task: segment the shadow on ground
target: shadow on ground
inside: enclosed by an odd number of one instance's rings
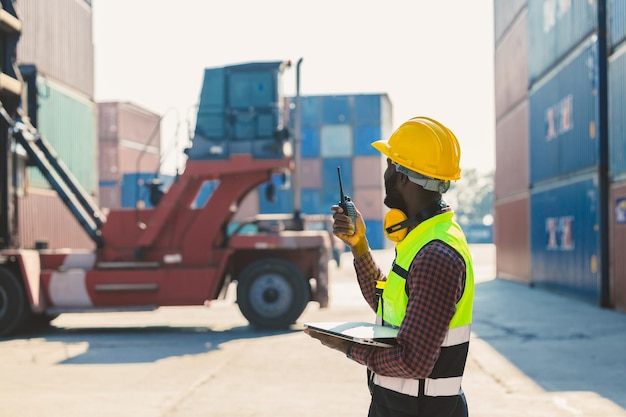
[[[60,364],[109,364],[154,362],[165,358],[177,356],[201,354],[219,349],[222,344],[236,340],[272,337],[302,331],[293,329],[277,330],[262,330],[249,326],[240,326],[225,330],[213,330],[208,327],[183,327],[161,326],[99,328],[95,327],[81,328],[61,328],[52,326],[45,329],[41,329],[35,333],[22,333],[10,338],[1,340],[28,340],[33,338],[42,339],[49,343],[58,342],[67,346],[74,345],[86,345],[87,349],[82,353],[60,362]]]
[[[541,288],[536,288],[500,279],[496,279],[476,285],[473,332],[487,342],[514,365],[547,391],[591,391],[607,398],[626,409],[626,385],[623,381],[626,364],[625,346],[626,342],[626,314],[601,308],[589,302]]]

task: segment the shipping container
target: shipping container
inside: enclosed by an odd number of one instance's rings
[[[225,73],[227,80],[227,85],[226,92],[228,100],[228,106],[232,108],[247,109],[251,107],[256,108],[270,108],[276,105],[279,98],[277,94],[279,90],[277,86],[276,69],[273,65],[257,64],[245,64],[225,68]]]
[[[282,144],[273,139],[237,140],[208,140],[198,136],[194,137],[192,146],[185,151],[187,155],[190,159],[201,160],[209,160],[228,159],[231,154],[250,154],[256,159],[272,159],[283,158],[283,148]]]
[[[22,33],[17,48],[17,64],[35,64],[41,73],[84,94],[92,100],[94,96],[94,55],[92,9],[91,5],[83,0],[20,0],[15,3],[16,11],[22,23]]]
[[[154,208],[159,201],[153,198],[158,198],[158,194],[152,194],[150,183],[160,184],[159,189],[165,194],[174,180],[174,177],[170,175],[159,174],[154,172],[128,172],[123,174],[120,185],[121,191],[121,208]]]
[[[69,169],[84,189],[91,195],[95,195],[98,186],[97,140],[96,118],[97,106],[90,98],[80,92],[41,76],[37,76],[36,87],[38,92],[37,127],[41,135],[47,140],[58,155],[60,159]],[[29,168],[29,186],[43,188],[49,188],[48,182],[36,167]]]
[[[123,174],[136,172],[151,173],[158,172],[160,165],[160,116],[144,108],[128,102],[103,102],[98,104],[98,149],[99,187],[100,203],[102,207],[113,209],[124,207],[134,207],[135,202],[132,196],[126,194],[126,200],[122,199],[122,194],[127,193]]]
[[[330,191],[334,196],[331,201],[333,201],[335,205],[339,200],[339,184],[337,167],[340,167],[344,193],[351,196],[353,192],[353,159],[348,157],[346,158],[324,158],[322,161],[322,182],[324,190]],[[325,203],[329,203],[330,201],[325,200]]]
[[[373,141],[388,137],[392,131],[392,107],[389,97],[385,94],[357,94],[355,95],[309,96],[301,96],[301,155],[305,157],[314,157],[323,156],[326,150],[330,153],[326,156],[374,155],[377,151],[370,146]],[[340,144],[320,144],[320,140],[324,142],[326,136],[336,134],[341,131],[347,132],[345,125],[350,127],[350,142],[353,146],[351,150],[344,149],[345,141]],[[286,122],[293,132],[296,124],[295,97],[290,97],[285,100],[285,107],[289,107],[288,116]],[[334,132],[332,127],[324,138],[320,138],[320,129],[330,126],[339,125],[345,126]],[[347,135],[339,135],[347,141]],[[332,155],[339,151],[342,155]]]
[[[525,9],[521,11],[496,47],[494,63],[496,120],[498,119],[527,98],[528,86],[527,59],[528,59],[527,40],[527,13]]]
[[[360,212],[364,219],[368,220],[370,219],[379,220],[383,218],[388,210],[384,204],[385,192],[383,188],[379,187],[363,187],[359,188],[355,188],[353,196],[351,196],[357,208]]]
[[[528,62],[529,84],[533,85],[537,81],[575,49],[582,42],[598,30],[598,16],[597,1],[582,1],[528,0],[528,51],[529,57]]]
[[[559,64],[555,71],[533,86],[529,94],[530,173],[530,184],[587,169],[595,169],[599,162],[599,145],[602,135],[599,123],[598,64],[598,44],[594,35],[571,55]]]
[[[98,136],[100,141],[108,140],[117,141],[130,141],[140,145],[147,145],[159,148],[161,139],[160,132],[160,128],[161,116],[143,107],[130,102],[98,102]]]
[[[347,95],[331,95],[327,96],[322,96],[322,124],[353,124],[352,111],[354,97]]]
[[[502,36],[509,30],[511,24],[517,17],[521,10],[525,9],[528,0],[494,0],[494,42],[497,46]]]
[[[299,165],[295,168],[298,170],[300,183],[300,187],[318,189],[323,187],[322,179],[322,160],[319,158],[301,158]]]
[[[98,205],[102,210],[111,209],[117,209],[122,208],[122,196],[121,181],[115,180],[100,180],[99,185]]]
[[[393,121],[392,112],[393,107],[390,99],[386,93],[381,96],[381,138],[388,138],[392,134],[394,127]]]
[[[384,223],[382,219],[377,220],[373,219],[366,221],[366,235],[370,248],[374,250],[380,250],[385,249],[390,246],[387,242],[391,242],[385,237],[383,225]],[[385,273],[388,271],[384,271]]]
[[[372,142],[382,139],[386,139],[391,135],[382,135],[382,126],[378,124],[376,125],[359,125],[354,127],[354,147],[353,154],[356,156],[380,155],[380,152],[372,146]]]
[[[95,249],[94,243],[59,197],[55,191],[35,188],[29,188],[23,196],[18,197],[18,232],[20,247],[27,248],[46,247],[50,249],[56,249],[65,248],[91,250]]]
[[[330,158],[351,157],[353,148],[353,137],[351,124],[336,124],[334,125],[322,125],[320,129],[320,153],[323,158]]]
[[[160,164],[159,148],[151,146],[141,145],[137,147],[135,142],[127,141],[121,141],[118,147],[118,159],[120,176],[125,173],[136,172],[158,172]]]
[[[331,214],[330,206],[324,204],[322,200],[322,190],[319,188],[302,188],[300,193],[301,195],[301,212],[305,214]]]
[[[619,46],[626,38],[626,2],[623,0],[608,0],[608,9],[607,11],[608,15],[607,22],[608,20],[609,38],[609,45],[612,50]]]
[[[222,139],[226,137],[225,122],[225,115],[227,106],[226,101],[226,80],[224,68],[207,68],[204,72],[203,84],[201,88],[199,106],[196,120],[195,137],[201,137],[207,139]]]
[[[496,277],[527,283],[531,283],[530,268],[531,263],[530,246],[530,201],[529,192],[517,196],[496,201],[493,208],[494,216],[493,234],[496,251]]]
[[[354,126],[367,125],[380,125],[382,115],[385,108],[384,101],[388,101],[388,98],[386,94],[358,94],[354,96]]]
[[[320,156],[320,134],[319,127],[303,127],[301,130],[300,152],[300,156],[304,158],[316,158]]]
[[[626,175],[626,46],[609,57],[608,70],[608,138],[609,170],[613,181],[619,181],[625,179]]]
[[[322,96],[300,96],[301,110],[300,114],[301,120],[301,128],[309,127],[318,128],[322,123]],[[296,97],[287,99],[294,105],[290,107],[291,122],[289,126],[294,126],[293,120],[295,120],[295,105]]]
[[[492,225],[476,224],[463,224],[462,227],[464,233],[469,244],[488,244],[493,243],[493,229]]]
[[[386,157],[381,154],[377,150],[377,155],[369,156],[355,156],[353,159],[353,184],[355,189],[362,187],[377,187],[384,190],[384,180],[383,176],[387,166]]]
[[[266,191],[267,189],[267,185],[263,185],[257,188],[259,203],[259,214],[278,214],[293,213],[294,209],[293,202],[294,204],[293,188],[283,189],[275,186],[274,195],[274,201],[270,201],[267,197]]]
[[[193,142],[193,146],[187,150],[188,157],[195,160],[214,159],[225,159],[236,153],[250,153],[256,158],[278,158],[283,156],[282,148],[275,138],[278,129],[284,124],[285,104],[281,98],[280,74],[284,68],[285,62],[260,62],[205,69],[203,85],[201,90]]]
[[[120,168],[119,151],[119,146],[117,142],[113,141],[104,141],[100,140],[98,144],[98,167],[99,183],[111,181],[116,182],[121,178],[122,173]]]
[[[610,248],[610,273],[611,305],[617,309],[626,312],[626,255],[626,215],[626,181],[612,184],[610,196],[609,214],[610,222],[609,228]]]
[[[600,292],[600,282],[601,260],[599,239],[601,218],[597,175],[592,174],[554,181],[532,190],[530,203],[531,221],[531,252],[532,256],[531,273],[533,283],[566,290],[571,293],[576,293],[587,298],[597,300]]]
[[[524,100],[506,114],[498,119],[496,123],[496,139],[495,143],[496,161],[494,188],[494,199],[496,200],[520,193],[527,192],[529,188],[529,162],[528,111],[528,101]]]

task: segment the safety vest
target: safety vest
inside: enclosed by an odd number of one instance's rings
[[[391,377],[374,375],[372,383],[394,391],[413,396],[423,395],[431,397],[454,396],[459,394],[468,351],[471,329],[474,288],[473,268],[469,248],[461,228],[453,219],[454,212],[446,212],[425,220],[409,233],[406,238],[397,244],[395,261],[385,283],[377,314],[385,325],[400,327],[405,316],[408,299],[406,288],[409,267],[420,249],[433,240],[440,240],[452,247],[463,257],[466,268],[466,280],[463,294],[456,306],[456,311],[449,324],[446,336],[441,346],[441,352],[430,376],[422,380]]]

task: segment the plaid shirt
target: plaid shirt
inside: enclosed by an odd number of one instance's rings
[[[434,240],[423,246],[410,265],[407,281],[408,301],[406,312],[397,337],[398,345],[392,348],[379,348],[355,344],[351,352],[353,359],[380,375],[395,377],[422,379],[429,376],[440,354],[440,347],[447,332],[449,323],[456,311],[456,304],[463,294],[466,273],[464,260],[458,252],[442,241]],[[354,264],[358,280],[363,296],[373,310],[377,311],[377,302],[375,292],[375,281],[387,278],[375,263],[369,251],[359,259],[355,259]]]

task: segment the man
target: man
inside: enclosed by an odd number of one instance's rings
[[[350,247],[360,288],[365,299],[376,313],[378,323],[398,328],[397,345],[391,349],[367,346],[315,332],[307,328],[305,332],[328,347],[341,351],[349,358],[367,367],[372,398],[369,411],[369,417],[418,416],[468,416],[467,406],[461,385],[469,345],[474,287],[472,262],[465,236],[453,218],[453,212],[442,200],[442,194],[448,190],[450,182],[460,179],[460,149],[455,135],[438,121],[424,117],[414,117],[403,124],[386,140],[379,140],[371,145],[388,158],[384,178],[386,194],[384,203],[391,209],[384,220],[387,237],[396,242],[396,256],[390,272],[386,277],[373,260],[365,234],[365,224],[358,210],[355,225],[339,206],[333,206],[334,233]]]

